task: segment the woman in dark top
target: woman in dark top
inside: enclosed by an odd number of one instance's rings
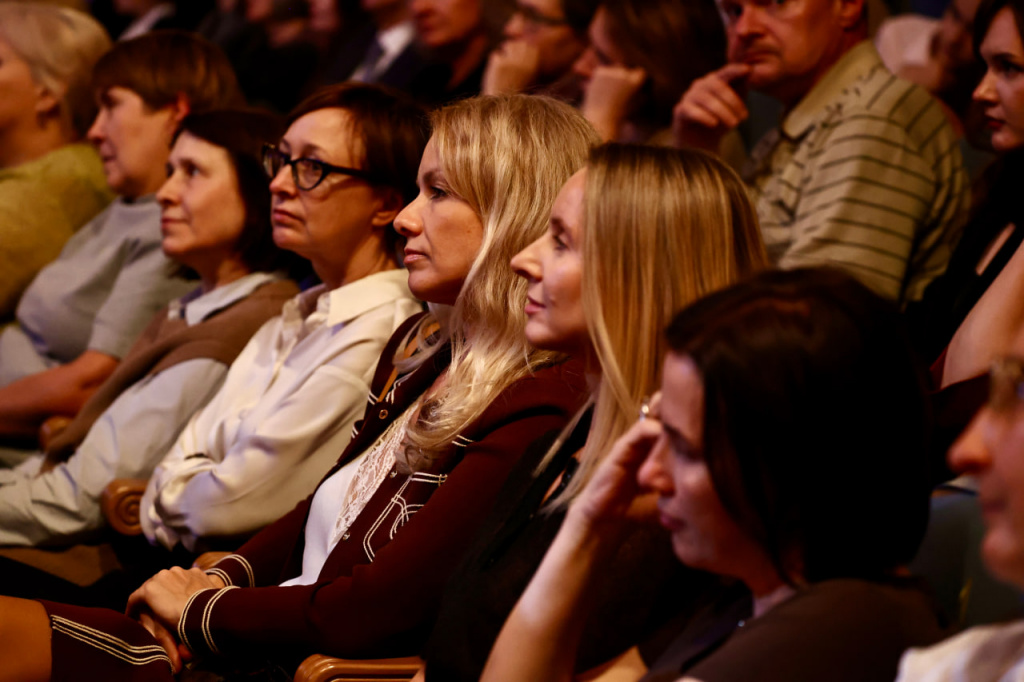
[[[594,404],[548,449],[551,437],[533,446],[510,477],[468,560],[449,582],[440,617],[425,653],[427,680],[477,680],[495,636],[560,526],[568,503],[589,479],[608,446],[629,427],[646,395],[656,388],[665,343],[659,334],[673,311],[712,291],[754,273],[766,262],[754,212],[739,178],[719,161],[701,152],[612,144],[596,149],[586,167],[566,183],[553,207],[548,232],[512,260],[513,269],[529,282],[527,337],[533,345],[585,358]],[[680,579],[663,533],[654,528],[639,530],[623,540],[608,564],[593,629],[588,632],[578,665],[581,670],[603,663],[638,642],[650,627],[709,581],[695,576]],[[624,590],[617,582],[646,565],[652,578],[643,588]]]
[[[654,496],[660,523],[671,532],[673,551],[682,563],[742,582],[753,594],[753,615],[717,633],[690,633],[673,675],[706,682],[753,680],[884,682],[894,679],[899,656],[906,647],[936,641],[942,634],[928,597],[897,570],[913,556],[927,524],[930,489],[925,448],[927,413],[921,385],[896,309],[847,275],[830,269],[770,272],[709,296],[678,314],[669,327],[661,390],[647,415],[619,440],[569,510],[559,534],[504,627],[487,664],[483,680],[569,680],[579,630],[590,609],[595,581],[632,519],[650,514]],[[632,582],[647,579],[641,570]]]
[[[1024,319],[1024,251],[1019,247],[1024,239],[1024,211],[1018,195],[1024,178],[1024,83],[1017,76],[1018,69],[1024,69],[1024,0],[985,0],[978,9],[974,25],[974,45],[988,68],[973,96],[984,113],[993,149],[1002,156],[985,174],[974,212],[945,273],[930,285],[921,301],[908,307],[906,313],[914,344],[931,368],[938,432],[933,444],[935,462],[943,462],[949,446],[983,402],[986,395],[984,374],[994,360],[1007,349]]]

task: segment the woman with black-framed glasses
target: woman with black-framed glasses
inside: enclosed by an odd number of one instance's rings
[[[426,140],[427,128],[422,109],[403,98],[373,86],[347,85],[324,88],[298,107],[289,117],[289,127],[278,144],[263,149],[263,164],[270,178],[273,242],[309,260],[322,284],[301,294],[255,336],[235,362],[218,394],[190,422],[152,477],[141,506],[141,524],[149,540],[171,549],[182,543],[188,550],[201,550],[204,536],[236,536],[252,533],[286,513],[313,488],[351,436],[352,427],[362,409],[377,358],[398,325],[421,309],[407,286],[407,273],[398,267],[391,221],[414,192],[417,162]]]

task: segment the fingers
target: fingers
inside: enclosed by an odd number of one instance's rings
[[[182,659],[179,649],[179,644],[176,638],[162,625],[150,616],[148,612],[143,611],[139,615],[139,622],[154,638],[161,646],[165,651],[170,659],[174,674],[177,673],[182,669]]]
[[[693,82],[674,109],[673,116],[673,130],[678,146],[696,146],[704,148],[714,148],[722,134],[734,128],[747,118],[749,114],[741,94],[746,77],[750,74],[751,66],[744,64],[729,64]]]
[[[483,94],[501,94],[521,92],[531,85],[536,78],[539,65],[539,51],[537,47],[522,41],[507,40],[491,52],[484,76],[482,86]]]

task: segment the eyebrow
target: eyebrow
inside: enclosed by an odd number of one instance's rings
[[[427,185],[434,184],[441,184],[445,183],[444,177],[440,170],[436,168],[431,168],[425,172],[422,179],[422,183]]]

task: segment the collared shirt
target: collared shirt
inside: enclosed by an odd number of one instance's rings
[[[364,82],[375,82],[380,75],[385,72],[403,51],[413,43],[416,33],[412,20],[403,22],[377,33],[374,39],[379,54],[371,65],[365,59],[350,76],[350,80],[356,80]]]
[[[755,149],[745,176],[753,188],[763,235],[770,256],[782,268],[830,264],[847,270],[879,293],[902,304],[920,298],[927,284],[944,270],[959,237],[969,204],[969,187],[956,137],[939,103],[920,87],[899,79],[886,70],[870,42],[864,41],[846,53],[785,118],[780,128],[768,133]]]
[[[119,198],[68,240],[58,259],[40,271],[22,297],[17,309],[18,324],[9,326],[0,336],[0,385],[74,360],[86,350],[94,350],[118,358],[124,355],[156,312],[170,301],[191,291],[196,284],[172,276],[174,266],[161,251],[160,207],[152,194],[129,203]]]
[[[401,322],[422,309],[408,290],[406,271],[391,269],[329,291],[322,286],[300,294],[258,332],[234,362],[220,391],[190,422],[152,476],[141,505],[140,516],[145,536],[170,548],[180,541],[192,550],[201,536],[246,534],[276,520],[311,492],[348,442],[355,421],[361,416],[376,362],[388,338]]]
[[[1018,682],[1024,678],[1024,622],[1016,621],[1010,623],[974,627],[931,647],[908,649],[901,660],[896,682]]]
[[[173,443],[189,418],[213,396],[227,372],[227,366],[215,360],[199,358],[176,364],[158,373],[145,376],[123,392],[97,420],[69,460],[36,477],[44,458],[42,454],[33,455],[14,470],[0,470],[0,545],[35,545],[51,541],[76,539],[105,526],[99,499],[107,484],[116,478],[146,478]],[[220,310],[244,298],[277,276],[264,273],[253,273],[205,294],[198,291],[172,303],[169,312],[193,326]]]

